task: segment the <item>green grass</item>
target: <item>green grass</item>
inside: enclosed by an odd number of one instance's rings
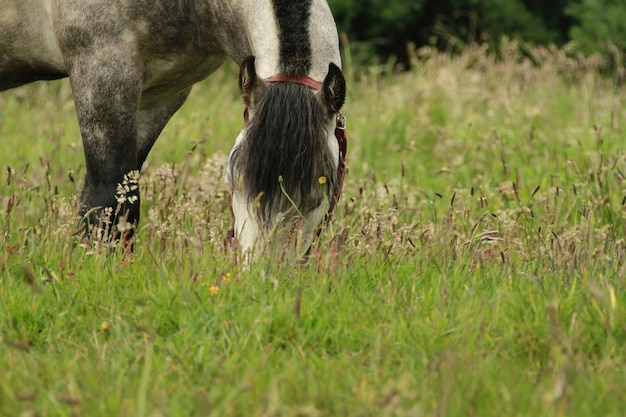
[[[412,72],[389,76],[371,67],[352,80],[345,109],[349,131],[349,169],[342,199],[316,253],[307,264],[294,265],[263,258],[246,270],[223,241],[231,220],[224,171],[228,153],[242,122],[235,72],[230,66],[196,87],[189,100],[167,126],[142,173],[142,219],[132,263],[103,249],[81,247],[72,235],[84,163],[68,82],[41,83],[0,94],[0,160],[3,166],[0,187],[0,228],[3,240],[0,255],[0,416],[502,416],[572,416],[623,415],[626,380],[626,247],[623,199],[626,194],[626,158],[622,137],[626,123],[625,90],[599,75],[593,61],[571,58],[562,50],[535,50],[538,68],[516,53],[515,45],[504,45],[502,62],[493,60],[482,49],[472,49],[455,58],[423,49]]]

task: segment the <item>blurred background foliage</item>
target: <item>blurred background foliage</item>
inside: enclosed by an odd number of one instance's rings
[[[349,42],[352,59],[358,62],[391,62],[400,68],[410,63],[408,45],[419,47],[428,45],[453,52],[472,44],[488,44],[491,50],[497,54],[499,44],[503,37],[520,41],[524,45],[562,46],[569,43],[569,50],[587,55],[598,54],[606,60],[607,67],[612,67],[618,58],[623,65],[623,54],[626,50],[626,1],[622,0],[328,0],[340,31]]]

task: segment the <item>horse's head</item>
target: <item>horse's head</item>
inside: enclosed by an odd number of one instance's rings
[[[345,81],[340,68],[330,62],[327,75],[322,83],[303,75],[279,74],[264,80],[257,75],[254,57],[247,57],[241,65],[239,84],[245,105],[243,128],[230,155],[228,178],[233,187],[232,203],[235,236],[244,253],[261,249],[269,241],[289,242],[301,256],[310,246],[314,233],[334,206],[341,191],[345,145],[338,133],[344,126],[340,111],[345,99]]]

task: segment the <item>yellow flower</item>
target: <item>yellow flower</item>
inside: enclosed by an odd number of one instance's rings
[[[231,272],[226,272],[224,275],[223,273],[222,280],[225,284],[226,283],[230,282],[231,278]]]
[[[211,285],[210,287],[209,285],[209,294],[212,296],[217,295],[219,292],[219,287],[215,285]]]
[[[322,176],[318,178],[318,182],[321,186],[322,185],[326,184],[327,180],[328,179],[324,176]]]
[[[108,322],[104,321],[103,323],[102,321],[100,328],[102,331],[106,331],[108,330],[110,326]]]

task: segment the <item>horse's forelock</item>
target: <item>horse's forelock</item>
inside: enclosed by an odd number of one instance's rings
[[[321,102],[308,87],[290,83],[269,84],[267,90],[256,105],[255,114],[245,131],[245,137],[239,150],[234,154],[233,167],[238,176],[242,176],[247,200],[249,204],[259,201],[254,213],[260,224],[272,223],[278,214],[290,211],[295,214],[294,203],[302,215],[320,205],[325,198],[332,198],[337,184],[337,176],[336,165],[328,145],[327,116]],[[282,178],[283,191],[278,178]],[[325,181],[319,181],[320,177],[325,177]]]

